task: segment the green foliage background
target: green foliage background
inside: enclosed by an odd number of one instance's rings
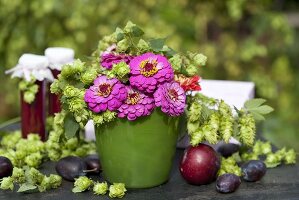
[[[203,78],[254,81],[257,87],[257,96],[269,99],[271,104],[276,110],[261,127],[264,136],[279,146],[284,145],[292,146],[299,149],[296,141],[299,137],[297,122],[299,118],[299,106],[297,102],[299,95],[298,85],[299,81],[298,67],[299,43],[298,30],[289,26],[284,13],[297,11],[299,6],[296,1],[246,0],[228,0],[224,1],[210,0],[57,0],[0,0],[0,82],[1,86],[0,95],[0,122],[19,115],[19,100],[16,81],[3,74],[5,70],[14,66],[22,53],[29,52],[39,54],[43,54],[44,49],[50,46],[62,46],[74,48],[78,57],[82,58],[96,49],[97,42],[103,35],[108,34],[114,30],[116,26],[123,26],[129,19],[146,30],[146,34],[153,37],[167,37],[169,46],[181,51],[189,50],[202,52],[209,57],[208,66],[202,69]]]

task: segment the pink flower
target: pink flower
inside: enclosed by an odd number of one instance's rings
[[[184,111],[186,104],[186,96],[184,91],[182,87],[180,87],[179,83],[175,82],[170,82],[172,83],[164,83],[163,85],[159,86],[155,93],[154,94],[155,104],[157,107],[161,107],[162,112],[163,112],[171,116],[177,116],[181,115]]]
[[[155,108],[154,99],[138,91],[133,89],[129,86],[126,87],[127,91],[127,98],[125,102],[118,108],[119,114],[118,112],[118,117],[122,118],[127,117],[128,120],[134,120],[139,117],[143,116],[147,116],[150,115],[154,108]]]
[[[121,106],[122,102],[126,99],[127,95],[127,91],[124,85],[118,80],[114,78],[110,79],[103,75],[100,76],[94,80],[94,84],[90,88],[86,90],[84,98],[85,101],[88,105],[89,109],[96,113],[106,111],[107,109],[111,111],[115,111],[116,110]]]
[[[129,55],[123,54],[118,54],[111,52],[109,53],[103,53],[101,56],[101,66],[107,69],[112,69],[113,65],[121,62],[125,62],[125,63],[129,64],[130,61],[133,57]]]
[[[146,53],[136,57],[131,60],[129,64],[131,72],[131,76],[129,80],[131,85],[139,90],[150,94],[153,93],[158,86],[159,85],[173,80],[174,76],[174,72],[172,68],[170,63],[168,62],[167,58],[161,55],[156,55],[152,53]]]

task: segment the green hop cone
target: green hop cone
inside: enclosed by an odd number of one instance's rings
[[[219,127],[219,118],[218,113],[215,113],[211,114],[210,118],[208,122],[208,123],[203,125],[202,130],[205,136],[205,138],[208,142],[212,144],[216,144],[218,140],[218,134],[217,134]]]
[[[198,66],[191,64],[187,66],[186,71],[188,76],[193,76],[197,74],[199,69]]]
[[[281,164],[281,159],[280,155],[279,155],[275,153],[271,153],[269,154],[268,154],[265,161],[263,162],[266,164],[267,168],[272,168],[276,167]]]
[[[227,143],[228,143],[233,133],[233,127],[234,119],[232,114],[231,109],[228,104],[226,104],[222,99],[219,104],[220,120],[219,131],[221,135],[223,140]]]
[[[190,135],[190,144],[193,146],[195,146],[202,142],[204,139],[204,134],[202,130],[197,130],[199,131],[196,131]]]
[[[196,54],[193,58],[195,64],[199,65],[200,66],[205,66],[207,61],[207,57],[205,55],[201,54]]]
[[[30,167],[40,167],[38,166],[42,163],[42,159],[43,157],[40,152],[34,152],[36,153],[32,153],[25,157],[25,163]]]
[[[195,132],[196,132],[196,131],[199,127],[200,123],[198,122],[193,123],[188,121],[187,122],[187,129],[189,134],[191,134]]]
[[[14,185],[13,183],[14,181],[12,177],[5,177],[1,180],[0,189],[4,190],[8,190],[8,189],[12,190],[14,189]]]
[[[104,119],[102,115],[101,114],[93,113],[92,114],[92,118],[94,122],[95,125],[98,126],[99,126],[104,123]]]
[[[13,171],[11,178],[15,181],[13,182],[20,183],[24,183],[26,181],[25,174],[24,170],[20,168],[15,167],[14,166]]]
[[[72,79],[76,76],[74,75],[78,75],[83,72],[84,69],[86,68],[85,63],[78,59],[76,60],[71,64],[67,64],[62,67],[61,73],[61,77],[65,79],[70,79],[70,78]]]
[[[137,45],[137,47],[140,52],[140,53],[144,53],[149,51],[150,49],[150,47],[148,43],[142,39],[140,39]]]
[[[218,173],[218,177],[219,176],[226,173],[232,173],[238,176],[241,176],[241,169],[237,164],[236,160],[232,157],[227,157],[229,158],[222,158],[221,160],[221,164],[220,169]]]
[[[66,96],[67,98],[71,98],[76,97],[80,94],[80,89],[73,87],[75,86],[68,85],[64,88],[63,95]]]
[[[1,146],[7,148],[7,149],[11,149],[15,147],[15,146],[19,141],[21,138],[21,132],[19,131],[15,131],[9,134],[4,135],[1,140],[0,142]]]
[[[46,176],[44,176],[42,182],[41,182],[39,186],[38,184],[38,190],[41,192],[43,192],[47,190],[51,189],[51,185],[50,178]]]
[[[31,104],[35,99],[35,93],[34,93],[30,91],[25,91],[23,95],[24,95],[23,98],[24,96],[24,101],[29,104]]]
[[[86,106],[86,102],[85,104],[84,99],[78,98],[71,98],[73,99],[69,99],[69,110],[74,113],[82,113],[82,111]]]
[[[123,183],[115,183],[112,185],[110,185],[109,190],[109,197],[112,198],[122,198],[125,194],[126,190],[127,191],[125,187],[125,184]]]
[[[40,136],[37,134],[31,133],[27,135],[27,140],[30,141],[40,141]]]
[[[195,102],[192,103],[188,111],[187,118],[188,116],[188,121],[193,122],[198,122],[200,119],[202,107],[201,104],[195,101]]]
[[[19,90],[23,91],[26,90],[29,84],[30,83],[24,80],[22,80],[21,82],[20,80],[18,87],[19,85]]]
[[[35,94],[38,92],[38,87],[39,89],[38,85],[34,84],[29,88],[28,89],[29,91]]]
[[[124,52],[130,47],[130,43],[128,39],[127,41],[126,37],[125,39],[123,39],[117,43],[117,51],[120,52]]]
[[[113,112],[108,110],[104,112],[103,115],[104,121],[109,122],[113,120],[116,116],[116,112]]]
[[[41,184],[41,183],[43,180],[45,176],[40,172],[37,169],[33,168],[28,169],[30,170],[26,170],[25,175],[26,173],[27,181],[28,181],[32,184],[34,185],[35,184]]]
[[[91,69],[89,70],[82,74],[84,75],[81,76],[81,80],[85,85],[89,85],[93,83],[93,82],[96,78],[98,74],[97,75],[97,70],[95,69]]]
[[[239,135],[242,142],[243,143],[248,146],[252,146],[254,144],[255,136],[255,132],[256,128],[255,125],[255,121],[252,115],[250,114],[243,114],[239,119]]]
[[[50,86],[50,92],[56,94],[60,94],[61,92],[61,90],[59,86],[59,81],[60,80],[56,79],[54,81]]]
[[[181,71],[183,61],[181,56],[178,54],[175,55],[169,59],[169,61],[172,67],[175,71],[176,72],[180,73]]]
[[[106,194],[108,190],[108,186],[107,182],[103,182],[103,183],[96,182],[94,185],[93,189],[93,193],[96,195],[104,195]]]
[[[245,153],[241,154],[241,157],[243,161],[255,160],[259,160],[259,155],[254,153]]]
[[[130,70],[129,66],[124,62],[120,62],[114,65],[113,66],[112,71],[111,69],[108,73],[108,77],[112,78],[115,77],[119,79],[119,80],[126,81],[125,77],[129,74]]]
[[[92,180],[85,176],[82,176],[80,177],[76,179],[75,178],[74,187],[72,190],[73,193],[77,193],[82,192],[90,188],[91,185],[92,187],[93,182]]]
[[[294,149],[290,149],[290,150],[286,152],[286,156],[285,156],[284,160],[286,164],[295,164],[296,162],[296,153]]]
[[[52,189],[58,188],[61,184],[62,182],[62,178],[58,175],[54,174],[50,174],[49,179],[50,185]]]
[[[78,138],[74,137],[69,139],[68,139],[65,144],[66,145],[64,145],[67,149],[72,150],[76,149],[79,145],[79,143]]]

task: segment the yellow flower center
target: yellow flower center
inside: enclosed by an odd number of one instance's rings
[[[128,104],[135,105],[139,102],[140,98],[140,94],[137,92],[134,91],[130,93],[129,92],[126,103]]]
[[[101,96],[105,97],[109,96],[112,90],[112,89],[111,85],[107,83],[104,83],[98,86],[98,95]]]
[[[140,72],[143,76],[148,77],[155,75],[158,71],[158,68],[156,67],[158,63],[156,60],[152,60],[146,59],[148,60],[143,60],[140,64],[140,70],[141,68]]]

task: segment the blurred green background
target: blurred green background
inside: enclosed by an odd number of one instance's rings
[[[5,70],[14,66],[22,53],[29,52],[39,54],[43,54],[44,49],[50,46],[62,46],[74,48],[77,57],[81,58],[85,55],[90,55],[97,45],[97,41],[104,35],[110,33],[118,26],[123,26],[129,19],[146,30],[146,34],[152,37],[168,37],[168,44],[176,50],[184,51],[189,50],[202,52],[208,56],[208,66],[202,68],[202,76],[207,79],[254,81],[257,87],[256,96],[268,99],[270,104],[275,108],[275,112],[262,125],[262,134],[279,146],[293,146],[299,151],[298,141],[299,137],[299,105],[297,101],[299,94],[299,58],[299,3],[295,0],[226,0],[220,1],[214,0],[70,0],[0,0],[0,109],[0,123],[17,116],[19,112],[19,99],[17,87],[17,80],[12,80],[4,74]]]

